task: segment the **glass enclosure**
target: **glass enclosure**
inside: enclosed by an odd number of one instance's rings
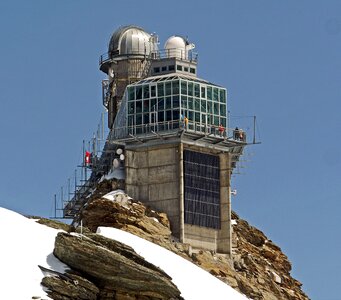
[[[128,86],[126,92],[126,118],[128,128],[134,128],[136,134],[145,132],[146,128],[158,130],[167,130],[182,127],[186,116],[188,120],[187,126],[189,130],[208,129],[217,128],[221,124],[225,129],[227,124],[227,108],[226,89],[198,79],[179,76],[169,76],[171,77],[150,78]]]

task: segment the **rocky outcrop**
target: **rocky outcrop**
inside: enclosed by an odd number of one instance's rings
[[[232,262],[223,255],[199,249],[193,249],[188,245],[175,242],[169,229],[169,222],[165,214],[158,213],[147,208],[142,203],[127,198],[123,200],[115,201],[99,198],[90,202],[82,212],[83,224],[94,231],[100,226],[115,227],[127,231],[158,244],[188,259],[206,270],[242,293],[255,300],[266,299],[295,299],[304,300],[308,299],[301,288],[301,283],[290,276],[291,265],[287,257],[282,253],[281,249],[272,242],[259,230],[240,218],[233,212],[232,217],[234,221],[233,230],[233,253]]]
[[[83,235],[63,233],[59,233],[56,238],[55,244],[54,255],[62,261],[81,274],[81,276],[71,275],[80,283],[76,285],[57,277],[50,278],[45,277],[42,284],[50,290],[49,295],[54,299],[122,299],[181,299],[180,292],[172,282],[170,277],[160,269],[149,263],[141,257],[131,248],[121,243],[95,234]]]
[[[308,300],[301,288],[302,284],[290,276],[291,264],[286,255],[282,253],[281,249],[270,240],[259,230],[240,218],[236,213],[232,213],[233,224],[233,251],[232,260],[223,255],[199,249],[193,249],[189,245],[176,242],[171,233],[168,218],[164,213],[155,212],[141,203],[130,198],[126,195],[118,194],[110,199],[102,197],[106,194],[102,191],[97,192],[97,197],[93,196],[82,210],[80,216],[83,222],[82,232],[87,236],[82,239],[76,235],[59,234],[56,240],[55,255],[75,270],[81,273],[84,279],[92,283],[98,290],[97,299],[117,299],[121,300],[154,299],[171,299],[169,297],[180,299],[179,292],[164,272],[148,263],[134,252],[130,247],[95,234],[98,226],[114,227],[132,233],[157,244],[180,255],[198,265],[229,285],[254,300]],[[73,298],[58,298],[62,294],[60,286],[67,285],[70,295],[74,295],[77,289],[68,283],[60,283],[60,279],[45,279],[43,283],[54,293],[52,299],[79,299],[88,293],[90,297],[97,293],[95,289],[84,283],[81,290],[76,292],[80,295]],[[111,185],[103,182],[104,191],[108,192]],[[47,226],[57,226],[44,221]],[[79,226],[75,231],[80,232]]]

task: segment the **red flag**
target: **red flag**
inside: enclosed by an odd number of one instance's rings
[[[89,151],[86,151],[85,156],[85,164],[90,164],[90,160],[91,154]]]

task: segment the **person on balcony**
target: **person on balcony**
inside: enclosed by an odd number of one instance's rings
[[[221,125],[223,124],[220,124],[218,129],[220,137],[221,136],[222,137],[224,133],[225,130],[223,126]]]
[[[188,119],[186,115],[184,119],[185,130],[188,130]]]

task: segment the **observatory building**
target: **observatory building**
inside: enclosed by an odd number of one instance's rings
[[[231,129],[229,123],[227,95],[226,88],[198,77],[198,55],[193,51],[195,46],[182,36],[171,36],[160,50],[158,37],[137,26],[126,26],[120,28],[112,34],[107,53],[101,56],[99,62],[100,70],[107,74],[107,79],[102,81],[103,103],[108,112],[108,126],[110,131],[106,146],[113,152],[119,150],[120,155],[124,157],[124,163],[120,165],[117,160],[111,159],[108,164],[112,169],[121,168],[125,174],[125,190],[128,195],[144,203],[153,209],[167,213],[170,220],[172,233],[180,242],[226,254],[231,256],[231,175],[247,143],[246,133],[237,128]],[[64,208],[64,215],[71,215],[79,203],[77,199]]]
[[[227,93],[226,88],[197,77],[198,55],[192,50],[196,47],[185,38],[180,36],[172,36],[165,43],[163,49],[159,49],[158,37],[137,26],[124,26],[114,32],[109,43],[108,53],[100,57],[100,69],[108,75],[108,79],[103,82],[103,103],[108,111],[108,126],[111,130],[110,141],[124,149],[125,159],[125,185],[127,194],[153,208],[167,213],[170,220],[173,235],[182,242],[221,253],[231,254],[231,192],[230,181],[232,172],[246,144],[245,132],[229,129]]]

